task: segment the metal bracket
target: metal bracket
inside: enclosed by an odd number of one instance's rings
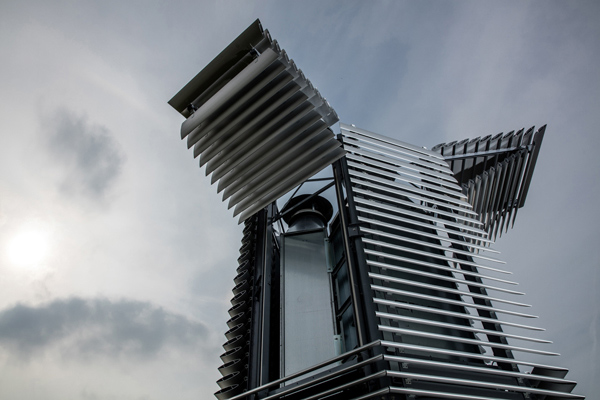
[[[334,257],[333,256],[333,251],[331,243],[328,237],[324,239],[325,248],[325,252],[327,271],[328,273],[332,273],[334,268],[332,261]]]
[[[360,231],[360,226],[357,224],[350,224],[348,227],[348,236],[351,238],[357,237],[361,237],[363,235]]]

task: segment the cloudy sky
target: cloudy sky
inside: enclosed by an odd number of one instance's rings
[[[183,118],[166,103],[171,97],[257,17],[338,112],[341,121],[421,146],[549,124],[525,208],[521,210],[515,227],[496,244],[538,319],[537,324],[548,329],[539,336],[555,341],[543,348],[563,355],[543,362],[570,368],[569,378],[580,382],[575,391],[591,397],[600,392],[599,244],[600,100],[600,3],[593,1],[245,1],[0,1],[0,399],[158,400],[211,398],[217,388],[218,371],[241,230],[178,135]]]

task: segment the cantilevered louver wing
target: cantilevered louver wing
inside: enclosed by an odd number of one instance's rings
[[[497,236],[514,224],[518,208],[523,206],[526,198],[545,130],[543,125],[535,134],[533,127],[525,131],[512,132],[457,142],[437,144],[432,150],[440,153],[449,164],[454,176],[462,188],[474,210],[479,216],[479,221],[484,224],[484,230],[495,240]]]
[[[286,54],[262,27],[257,20],[168,102],[187,118],[181,129],[181,139],[187,138],[188,148],[194,147],[194,157],[200,157],[200,166],[205,166],[207,175],[212,173],[212,183],[218,182],[218,192],[223,191],[223,200],[229,199],[228,208],[234,207],[234,216],[238,214],[241,222],[330,164],[345,154],[329,127],[338,121],[337,114]]]

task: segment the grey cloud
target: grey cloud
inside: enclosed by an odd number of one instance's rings
[[[115,140],[104,126],[88,123],[85,118],[63,109],[56,112],[45,124],[49,130],[47,139],[48,147],[57,164],[64,168],[64,172],[60,182],[60,189],[67,194],[82,194],[91,198],[100,199],[104,197],[120,173],[124,161],[124,157]]]
[[[57,300],[35,307],[19,304],[0,312],[0,346],[8,349],[14,354],[25,360],[54,345],[59,345],[65,355],[69,357],[86,357],[102,355],[113,357],[123,355],[127,356],[152,357],[165,347],[190,349],[199,346],[209,333],[203,324],[189,320],[183,316],[171,313],[150,303],[131,300],[111,301],[107,299],[84,299],[76,297],[62,300]]]

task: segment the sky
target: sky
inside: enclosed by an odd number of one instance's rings
[[[180,138],[179,131],[183,118],[166,102],[257,17],[336,110],[342,122],[428,148],[444,142],[548,125],[525,207],[519,212],[515,227],[495,244],[538,318],[536,325],[548,329],[537,336],[555,342],[542,349],[561,353],[561,357],[539,360],[571,369],[567,377],[580,383],[574,391],[591,397],[600,392],[600,287],[600,210],[599,172],[600,122],[600,3],[593,1],[229,1],[0,1],[0,399],[144,400],[213,398],[218,372],[242,229]]]

